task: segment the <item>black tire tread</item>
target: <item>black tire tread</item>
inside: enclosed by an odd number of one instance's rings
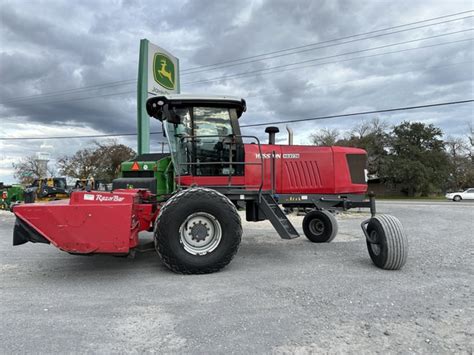
[[[234,204],[224,195],[212,189],[198,187],[179,191],[173,195],[161,208],[155,224],[155,248],[165,266],[174,272],[182,274],[203,274],[216,272],[228,265],[236,254],[240,246],[242,231],[240,215],[238,214]],[[168,211],[176,207],[179,202],[184,195],[191,199],[202,200],[204,196],[208,197],[211,196],[225,203],[228,207],[230,212],[228,215],[240,228],[238,232],[239,237],[235,239],[232,245],[231,250],[219,263],[215,263],[205,268],[197,268],[189,267],[182,263],[176,258],[172,257],[168,246],[166,237],[161,238],[160,236],[166,236],[167,226],[162,219],[162,216]]]
[[[321,213],[327,216],[332,226],[332,231],[330,236],[327,240],[323,241],[317,241],[309,235],[306,232],[306,228],[303,228],[305,233],[304,233],[308,240],[315,243],[321,243],[323,242],[328,243],[332,241],[336,236],[338,232],[338,224],[336,219],[334,215],[330,212],[326,210],[317,210],[318,213]],[[310,211],[305,217],[303,221],[303,226],[304,224],[305,226],[307,217],[309,218],[311,213],[316,211]]]
[[[397,218],[389,215],[385,215],[377,215],[371,219],[371,223],[378,223],[384,232],[387,246],[387,257],[382,266],[375,264],[385,270],[399,270],[406,262],[408,254],[408,240],[401,223]]]

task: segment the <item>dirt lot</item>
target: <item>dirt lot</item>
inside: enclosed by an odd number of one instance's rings
[[[98,256],[72,256],[47,245],[28,244],[16,247],[11,246],[14,217],[5,211],[0,214],[0,335],[0,353],[143,352],[176,353],[322,353],[473,353],[473,259],[474,203],[382,201],[377,210],[398,216],[406,228],[410,243],[409,260],[402,271],[386,271],[375,268],[370,261],[359,224],[367,215],[362,213],[338,215],[340,233],[333,243],[320,245],[308,242],[304,236],[292,241],[282,241],[268,223],[245,223],[243,241],[237,256],[229,266],[219,273],[197,276],[176,275],[164,268],[154,252],[139,254],[133,259]],[[291,218],[301,232],[301,216]]]

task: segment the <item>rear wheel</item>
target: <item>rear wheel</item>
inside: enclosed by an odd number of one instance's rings
[[[303,230],[305,235],[311,242],[318,243],[331,242],[335,237],[337,233],[338,229],[337,222],[333,214],[327,211],[323,210],[315,210],[306,214],[303,220]]]
[[[454,201],[458,202],[462,200],[461,196],[459,195],[455,195],[453,199],[453,201]]]
[[[388,215],[378,215],[371,218],[367,225],[367,246],[369,254],[374,264],[380,268],[390,270],[398,270],[406,263],[408,251],[408,241],[400,221],[395,217]]]
[[[161,209],[155,225],[155,248],[166,266],[175,272],[187,274],[198,274],[214,272],[224,267],[230,262],[237,251],[241,240],[242,230],[240,218],[235,207],[227,197],[213,190],[204,188],[193,188],[176,193]]]

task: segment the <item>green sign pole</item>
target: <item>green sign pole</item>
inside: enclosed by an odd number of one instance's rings
[[[176,77],[177,84],[176,89],[178,94],[182,93],[181,92],[180,89],[180,76],[179,63],[179,59],[176,59],[177,62],[176,69],[177,74]]]
[[[148,40],[143,38],[140,42],[140,49],[139,62],[138,75],[137,98],[137,130],[138,146],[137,148],[138,154],[149,153],[150,149],[150,120],[146,111],[146,101],[148,97],[148,75],[147,71],[148,67]]]

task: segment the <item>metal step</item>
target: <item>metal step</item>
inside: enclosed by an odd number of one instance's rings
[[[275,200],[272,195],[266,194],[262,194],[262,198],[260,208],[267,218],[272,224],[275,229],[279,234],[282,239],[293,239],[299,237],[298,233],[292,224],[288,219]]]

